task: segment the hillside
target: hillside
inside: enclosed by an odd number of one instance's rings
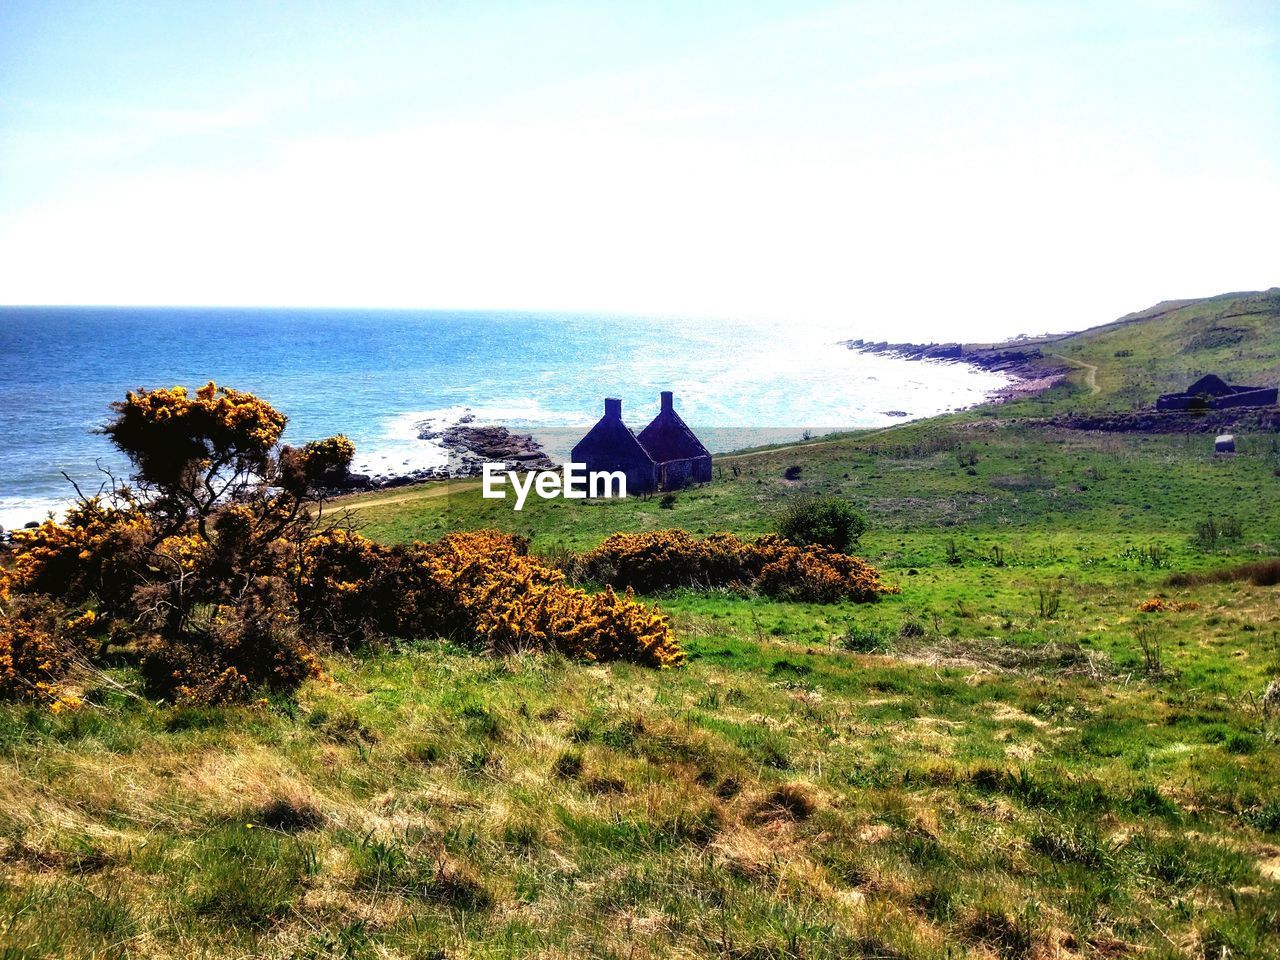
[[[1280,667],[1280,539],[1280,450],[1275,433],[1241,431],[1235,457],[1216,457],[1204,432],[1140,434],[1071,429],[1059,417],[1142,405],[1210,369],[1238,380],[1277,378],[1280,290],[1164,305],[1095,329],[1038,343],[1047,367],[1066,368],[1064,382],[1044,395],[915,423],[717,458],[715,480],[674,496],[587,503],[531,499],[520,514],[466,482],[406,488],[342,500],[365,534],[385,542],[436,539],[450,530],[496,527],[529,536],[532,551],[558,563],[618,530],[766,533],[797,497],[826,493],[850,499],[872,523],[857,549],[902,591],[870,604],[791,603],[740,590],[683,588],[648,597],[670,615],[689,662],[670,672],[527,655],[491,659],[431,639],[324,657],[329,678],[255,707],[174,708],[145,701],[127,664],[109,673],[88,710],[58,716],[38,707],[0,706],[0,956],[379,958],[515,956],[793,958],[1280,957],[1280,714],[1262,698]]]
[[[1089,411],[1100,409],[1132,410],[1149,408],[1158,394],[1179,391],[1209,372],[1231,376],[1232,382],[1280,384],[1280,287],[1265,291],[1227,294],[1196,300],[1167,301],[1123,317],[1111,323],[1059,337],[1017,343],[1024,348],[1033,344],[1043,352],[1047,364],[1061,359],[1074,368],[1070,380],[1075,388],[1064,396],[1059,392],[1043,400],[1053,405],[1068,398],[1073,409]],[[1080,390],[1091,368],[1098,392],[1085,394]]]

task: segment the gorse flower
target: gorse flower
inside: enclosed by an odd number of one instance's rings
[[[321,529],[312,508],[349,467],[355,448],[344,435],[292,448],[279,443],[287,418],[254,395],[209,383],[192,394],[184,387],[131,392],[113,407],[116,416],[104,431],[132,463],[140,495],[117,489],[108,502],[99,497],[83,499],[64,519],[14,533],[12,558],[0,574],[0,697],[47,700],[60,711],[76,709],[75,694],[60,687],[76,659],[90,655],[90,631],[133,644],[150,693],[178,702],[251,702],[263,688],[286,692],[321,674],[320,646],[350,647],[384,639],[441,637],[494,654],[543,649],[594,662],[625,660],[661,668],[679,664],[684,657],[662,612],[636,601],[630,589],[592,594],[566,583],[561,572],[531,557],[521,538],[492,531],[449,534],[436,543],[387,548],[344,528]]]
[[[356,534],[343,531],[311,540],[305,548],[299,572],[301,608],[321,628],[344,640],[379,634],[412,638],[444,635],[462,644],[501,654],[526,650],[554,650],[573,657],[599,662],[625,660],[661,668],[677,665],[684,660],[665,615],[636,601],[629,590],[621,597],[611,589],[595,596],[565,583],[563,574],[529,556],[523,539],[494,531],[451,533],[435,543],[399,548],[381,547]]]
[[[78,699],[64,690],[63,685],[72,666],[89,655],[88,632],[96,618],[91,610],[68,621],[62,608],[48,598],[23,596],[14,599],[0,618],[0,699],[40,700],[55,703],[64,698]]]
[[[725,532],[697,538],[680,529],[635,533],[615,533],[581,559],[586,575],[617,587],[648,592],[684,586],[742,586],[756,589],[769,596],[810,602],[873,601],[883,594],[898,592],[898,588],[880,582],[878,570],[858,558],[818,545],[797,546],[771,534],[748,542]]]
[[[68,513],[63,523],[47,520],[34,529],[13,531],[14,559],[9,581],[14,592],[43,593],[74,604],[94,598],[111,609],[127,603],[136,581],[134,574],[139,552],[152,536],[152,526],[145,514],[126,497],[119,506],[104,504],[100,497],[86,499]]]

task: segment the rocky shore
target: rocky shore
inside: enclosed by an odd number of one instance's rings
[[[500,425],[477,425],[473,414],[467,413],[455,425],[440,427],[427,423],[419,424],[417,437],[424,441],[433,441],[445,449],[449,458],[447,465],[408,471],[402,474],[380,475],[349,473],[332,485],[331,493],[346,493],[394,488],[431,480],[459,479],[480,476],[484,462],[501,463],[504,470],[525,471],[551,470],[558,468],[534,438],[527,434],[517,434]]]
[[[924,344],[877,342],[855,339],[840,342],[849,349],[864,353],[884,355],[907,360],[931,360],[967,364],[987,371],[1001,373],[1012,378],[1012,382],[990,394],[989,399],[996,402],[1005,402],[1042,392],[1062,380],[1069,368],[1056,359],[1045,355],[1039,347],[1029,344],[1025,346],[1015,345],[1018,341],[991,346],[977,346],[958,343]],[[896,415],[895,411],[886,411],[886,415]]]
[[[514,433],[501,425],[475,425],[473,416],[467,413],[457,425],[443,429],[423,428],[418,433],[419,439],[437,441],[450,453],[449,476],[479,476],[482,464],[487,462],[502,463],[505,469],[530,471],[555,469],[556,465],[548,457],[540,445],[531,435]]]

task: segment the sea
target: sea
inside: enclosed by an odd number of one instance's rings
[[[637,432],[657,413],[659,391],[673,390],[677,409],[714,453],[852,428],[874,427],[970,406],[1007,383],[1005,376],[954,363],[907,360],[855,352],[839,342],[850,338],[885,339],[882,322],[851,321],[847,328],[758,322],[514,312],[297,309],[0,307],[0,525],[10,530],[65,508],[73,492],[68,476],[88,494],[97,490],[109,471],[125,478],[129,467],[98,431],[110,415],[109,405],[130,390],[216,382],[258,394],[289,416],[285,439],[295,443],[343,432],[357,444],[356,471],[386,477],[443,466],[449,459],[438,443],[417,437],[425,425],[440,428],[467,418],[533,434],[559,460],[601,412],[606,395],[623,399],[623,417]]]

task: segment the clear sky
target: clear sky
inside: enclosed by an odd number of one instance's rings
[[[3,0],[0,4],[0,303],[240,304],[599,310],[832,324],[863,335],[944,339],[1085,327],[1163,299],[1280,285],[1280,5],[1273,2],[1029,2],[1022,0],[839,2],[562,2],[451,0],[404,2],[174,2]]]

